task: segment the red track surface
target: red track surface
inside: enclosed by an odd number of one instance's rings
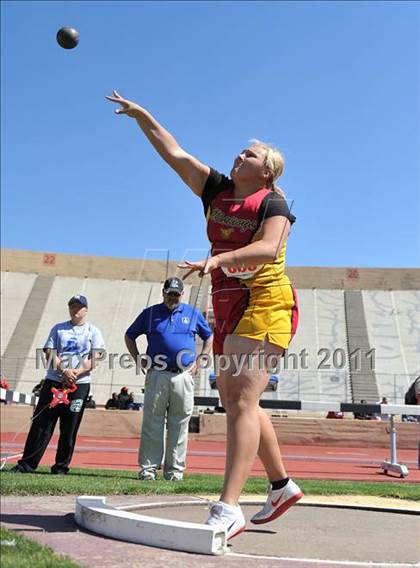
[[[407,465],[409,472],[408,478],[401,479],[395,475],[385,475],[380,468],[381,461],[391,458],[389,448],[362,448],[311,446],[289,446],[283,445],[282,450],[285,463],[289,475],[302,479],[333,479],[338,480],[420,482],[420,471],[417,467],[417,450],[398,450],[398,461]],[[137,452],[140,438],[96,438],[79,436],[72,462],[72,467],[96,468],[100,469],[104,468],[128,470],[137,470]],[[188,446],[187,471],[191,473],[207,473],[222,474],[224,470],[225,454],[225,442],[197,439],[192,435]],[[1,433],[1,455],[22,452],[26,434]],[[54,463],[57,436],[54,436],[42,461],[42,465],[50,465]],[[264,471],[261,462],[256,459],[251,475],[264,476]],[[9,463],[17,461],[13,459]]]

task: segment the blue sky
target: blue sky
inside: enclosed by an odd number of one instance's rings
[[[113,114],[114,106],[103,98],[114,89],[148,108],[176,137],[185,149],[222,172],[229,172],[234,157],[253,137],[278,144],[286,157],[286,172],[279,182],[292,202],[297,221],[289,240],[287,264],[294,266],[414,267],[419,265],[419,139],[418,135],[419,65],[419,4],[412,2],[47,2],[2,1],[1,47],[2,177],[2,247],[134,258],[165,258],[168,247],[171,259],[203,257],[208,245],[200,202],[155,153],[132,120]],[[62,50],[55,41],[56,31],[66,24],[80,31],[80,43],[75,50]]]

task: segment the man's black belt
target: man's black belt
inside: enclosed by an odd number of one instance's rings
[[[185,371],[176,367],[167,367],[162,369],[162,368],[156,366],[152,366],[152,368],[161,371],[168,371],[174,373],[181,373]]]

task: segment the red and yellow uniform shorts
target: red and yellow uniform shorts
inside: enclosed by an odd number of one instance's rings
[[[265,339],[270,343],[286,350],[296,332],[298,321],[298,305],[296,292],[287,276],[283,276],[278,280],[264,286],[249,286],[235,278],[219,278],[213,281],[212,293],[215,322],[213,350],[215,354],[222,354],[224,340],[228,333],[261,341]]]

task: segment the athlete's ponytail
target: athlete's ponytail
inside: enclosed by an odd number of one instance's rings
[[[283,155],[278,149],[271,144],[254,139],[250,141],[252,145],[260,147],[265,151],[266,155],[265,154],[264,164],[272,176],[268,184],[268,187],[283,197],[283,198],[287,198],[283,190],[275,184],[276,179],[282,175],[285,163]]]
[[[284,191],[278,186],[273,183],[272,183],[271,187],[272,191],[279,194],[283,199],[286,199],[286,195]]]

